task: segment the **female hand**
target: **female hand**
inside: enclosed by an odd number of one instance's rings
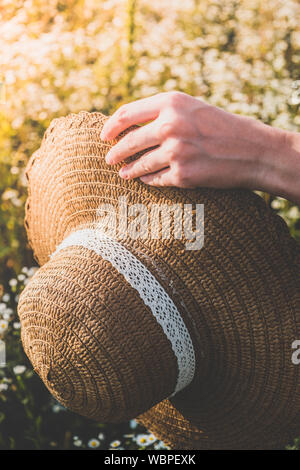
[[[264,190],[280,195],[288,195],[288,187],[295,184],[294,172],[296,167],[286,169],[282,163],[282,153],[289,151],[292,159],[297,168],[296,186],[299,186],[300,166],[299,152],[293,154],[291,142],[293,133],[270,127],[252,118],[230,113],[184,93],[178,92],[162,93],[121,106],[104,125],[101,135],[102,140],[112,140],[124,130],[133,125],[148,123],[128,133],[107,153],[106,160],[108,164],[115,164],[143,150],[154,147],[137,160],[123,167],[120,171],[120,176],[127,179],[139,177],[144,183],[159,186],[175,186],[189,188],[200,186],[221,188],[238,187]],[[282,181],[284,175],[286,180]]]

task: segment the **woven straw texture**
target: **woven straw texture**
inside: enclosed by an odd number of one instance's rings
[[[106,117],[98,113],[83,112],[54,120],[46,132],[40,149],[32,156],[27,169],[29,188],[25,222],[30,243],[41,267],[22,294],[19,303],[22,339],[25,350],[35,369],[53,395],[68,408],[94,419],[104,421],[120,421],[139,416],[139,420],[174,449],[255,449],[280,448],[300,432],[300,398],[299,381],[300,367],[292,363],[292,342],[300,337],[300,250],[283,221],[268,209],[261,198],[249,191],[200,189],[155,188],[144,185],[139,180],[127,181],[117,176],[120,166],[112,167],[106,165],[104,157],[111,145],[101,142],[100,133]],[[175,234],[166,240],[148,238],[134,240],[128,237],[121,243],[141,261],[158,280],[175,304],[190,334],[194,347],[197,368],[193,381],[186,389],[169,399],[175,387],[178,369],[174,352],[162,329],[138,294],[109,262],[87,248],[76,246],[64,248],[51,257],[60,243],[69,235],[80,229],[99,227],[98,207],[102,203],[117,205],[119,196],[126,196],[128,204],[143,203],[150,208],[152,204],[205,204],[205,245],[200,251],[185,250],[185,239],[176,239]]]

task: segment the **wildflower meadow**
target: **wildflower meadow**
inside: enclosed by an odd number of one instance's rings
[[[109,425],[91,421],[68,411],[53,399],[33,370],[23,351],[17,309],[19,294],[38,268],[27,243],[23,220],[27,190],[26,186],[25,167],[29,157],[40,145],[43,134],[53,118],[85,110],[110,114],[124,103],[164,91],[179,90],[201,98],[228,111],[254,117],[274,126],[293,131],[300,131],[300,5],[298,0],[136,0],[19,0],[0,0],[0,294],[0,449],[164,449],[166,445],[133,420],[127,423]],[[272,209],[285,219],[293,236],[300,241],[300,209],[289,201],[266,194],[261,194]],[[300,439],[288,448],[300,449]]]

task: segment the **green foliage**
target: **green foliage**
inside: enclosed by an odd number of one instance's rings
[[[286,449],[289,450],[300,450],[300,438],[296,438],[296,440],[295,438],[293,444],[287,446]]]
[[[299,26],[300,6],[298,0],[227,0],[173,0],[171,9],[168,0],[85,0],[44,1],[36,0],[6,0],[0,19],[0,37],[1,59],[0,80],[5,86],[5,97],[1,86],[0,110],[0,289],[9,293],[10,299],[0,312],[0,319],[8,321],[9,327],[3,334],[7,345],[8,367],[0,370],[0,448],[85,448],[93,437],[96,441],[96,448],[108,448],[113,441],[120,441],[117,448],[151,445],[148,438],[141,438],[139,443],[134,440],[135,435],[128,424],[118,427],[107,427],[87,421],[64,410],[54,403],[27,361],[22,350],[18,328],[12,327],[16,321],[16,296],[26,280],[28,272],[22,273],[22,266],[33,266],[34,262],[27,243],[23,224],[26,195],[25,167],[29,157],[39,146],[44,132],[53,118],[82,110],[112,112],[123,103],[164,91],[176,89],[198,96],[229,111],[252,116],[269,124],[297,132],[300,124],[299,106],[294,85],[300,77],[300,31]],[[300,241],[300,212],[295,205],[280,198],[269,198],[270,206],[285,219],[293,236]],[[22,374],[15,374],[13,367],[22,364],[27,368]],[[300,446],[295,440],[294,449]]]

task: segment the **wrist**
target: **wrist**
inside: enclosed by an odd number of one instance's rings
[[[300,205],[300,133],[296,132],[290,132],[286,131],[286,138],[285,136],[286,143],[285,148],[286,152],[284,160],[285,164],[285,170],[287,184],[284,180],[285,192],[286,193],[285,197]]]
[[[298,133],[270,127],[266,125],[266,151],[260,155],[257,174],[257,183],[255,189],[266,191],[272,194],[277,195],[298,203],[300,202],[300,134]]]

